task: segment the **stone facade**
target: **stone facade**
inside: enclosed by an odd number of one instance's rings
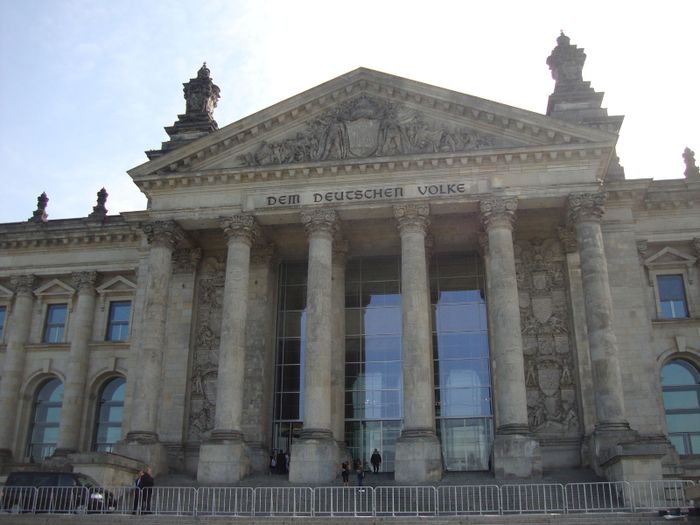
[[[392,469],[398,482],[425,483],[441,478],[445,463],[444,401],[436,390],[439,320],[430,313],[435,260],[446,253],[478,254],[485,272],[483,295],[488,326],[488,466],[498,478],[536,477],[545,469],[589,467],[611,480],[662,476],[693,476],[700,470],[688,448],[694,429],[679,432],[667,425],[661,372],[670,362],[700,368],[700,181],[693,151],[685,149],[686,177],[670,180],[626,179],[614,151],[622,117],[608,115],[597,92],[581,76],[585,54],[562,34],[548,62],[556,83],[545,116],[366,69],[354,71],[220,129],[212,115],[220,93],[205,65],[185,86],[186,111],[167,131],[171,139],[128,174],[149,198],[149,210],[108,216],[104,188],[89,217],[49,221],[48,196],[42,194],[29,221],[0,225],[0,408],[9,424],[0,427],[0,463],[6,471],[47,454],[93,472],[123,471],[146,462],[158,473],[180,471],[211,484],[236,482],[251,473],[265,471],[279,421],[281,333],[285,298],[280,296],[281,269],[289,262],[306,264],[304,329],[303,408],[295,419],[301,430],[285,430],[291,450],[290,480],[301,483],[330,482],[340,461],[355,447],[346,437],[345,304],[347,266],[355,259],[392,256],[400,259],[401,321],[401,411]],[[29,435],[36,426],[37,393],[53,378],[63,385],[61,420],[38,441]],[[105,450],[99,450],[106,384],[124,379],[123,408]],[[665,277],[676,286],[673,297],[667,296]],[[132,458],[117,461],[110,451]],[[129,314],[118,319],[117,305]]]

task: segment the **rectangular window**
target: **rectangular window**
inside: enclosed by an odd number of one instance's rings
[[[114,301],[110,303],[106,340],[109,341],[125,341],[128,339],[129,331],[129,326],[131,303],[130,301]]]
[[[4,306],[0,306],[0,342],[2,342],[4,338],[4,331],[6,312],[6,307]]]
[[[683,318],[688,318],[688,312],[683,279],[683,275],[657,275],[657,284],[659,293],[660,313],[660,317],[664,319]]]
[[[67,315],[67,304],[50,304],[48,306],[44,333],[43,342],[48,343],[59,343],[64,342],[64,334]]]

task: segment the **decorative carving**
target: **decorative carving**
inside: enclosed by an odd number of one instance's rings
[[[254,151],[240,155],[239,159],[244,166],[259,166],[357,158],[445,152],[463,152],[493,146],[495,139],[462,127],[450,129],[429,124],[420,114],[399,104],[362,95],[327,111],[309,123],[304,130],[294,136],[278,142],[262,142]]]
[[[214,421],[218,364],[218,356],[225,276],[225,261],[221,258],[208,257],[203,261],[198,281],[198,291],[196,301],[196,318],[194,348],[190,385],[191,390],[188,423],[188,440],[193,441],[203,441],[214,426]]]
[[[512,229],[514,224],[516,210],[518,202],[516,197],[505,198],[497,197],[480,201],[480,209],[482,222],[486,231],[494,225],[505,226]]]
[[[84,272],[76,272],[71,275],[72,280],[74,286],[79,293],[82,291],[90,292],[94,292],[98,274],[96,271],[86,271]]]
[[[695,152],[686,147],[683,154],[683,157],[686,167],[684,174],[687,179],[700,179],[700,170],[696,163],[695,156]]]
[[[410,203],[406,204],[395,205],[393,209],[400,235],[406,232],[416,231],[425,234],[430,223],[429,215],[430,211],[428,204],[421,204]]]
[[[338,229],[337,214],[335,210],[330,208],[316,208],[318,209],[305,210],[301,212],[301,219],[306,231],[308,237],[316,233],[324,233],[333,236]]]
[[[565,35],[562,30],[560,35],[557,39],[557,45],[552,52],[546,62],[551,71],[552,77],[555,81],[555,92],[564,91],[568,91],[580,86],[583,82],[582,70],[586,59],[585,51],[570,43],[570,38]]]
[[[253,215],[249,214],[238,214],[228,218],[222,218],[220,222],[222,228],[229,241],[234,240],[240,240],[251,246],[259,235],[259,229]]]
[[[570,223],[576,223],[582,221],[600,221],[604,211],[604,205],[607,198],[607,194],[603,192],[595,193],[575,193],[570,195],[568,201],[568,210]]]
[[[184,84],[183,90],[186,103],[186,115],[191,116],[200,117],[204,115],[209,119],[213,119],[213,110],[217,107],[217,103],[220,97],[220,88],[212,83],[210,76],[210,72],[205,61],[197,73],[197,77]]]
[[[106,217],[108,211],[105,206],[108,194],[104,187],[97,193],[97,204],[93,207],[93,211],[89,214],[89,218],[95,219],[102,220]]]
[[[195,272],[200,261],[202,252],[200,248],[182,248],[174,251],[172,256],[173,266],[173,273],[190,274]]]
[[[22,294],[31,294],[37,278],[33,275],[19,275],[11,277],[10,282],[10,287],[17,295]]]
[[[37,199],[37,209],[33,213],[32,217],[28,218],[28,222],[43,223],[47,222],[48,218],[46,211],[49,199],[44,191]]]
[[[577,252],[578,248],[578,244],[574,230],[570,227],[559,227],[558,230],[558,236],[563,248],[566,253],[573,253]]]
[[[143,224],[142,228],[147,238],[148,243],[153,246],[163,246],[173,250],[185,240],[184,233],[178,225],[172,220],[154,221]]]
[[[557,238],[521,240],[514,247],[516,258],[516,270],[520,303],[521,325],[525,363],[525,380],[527,391],[528,419],[531,430],[543,434],[574,434],[580,431],[577,409],[575,378],[570,338],[571,331],[566,310],[565,255]]]
[[[644,240],[639,240],[641,241],[637,241],[637,248],[640,264],[644,264],[645,259],[646,261],[648,250],[648,241]]]

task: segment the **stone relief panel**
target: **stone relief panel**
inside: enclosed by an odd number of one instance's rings
[[[187,436],[189,441],[203,441],[214,426],[217,382],[218,357],[225,276],[225,262],[223,258],[207,257],[203,261],[197,284],[195,341],[190,380],[190,401]]]
[[[515,246],[516,262],[525,366],[529,426],[532,431],[542,435],[553,434],[563,436],[580,434],[575,367],[567,307],[565,279],[565,255],[558,240],[552,238],[518,241]]]
[[[462,152],[503,145],[503,139],[465,128],[434,121],[402,104],[363,95],[334,107],[308,123],[303,130],[277,142],[262,142],[254,149],[237,157],[242,165],[249,167],[359,158],[394,156],[411,154],[444,153]]]

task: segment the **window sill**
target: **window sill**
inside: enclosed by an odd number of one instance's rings
[[[700,321],[700,318],[688,317],[683,318],[658,318],[652,319],[652,323],[661,325],[666,324],[677,323],[688,324]]]

